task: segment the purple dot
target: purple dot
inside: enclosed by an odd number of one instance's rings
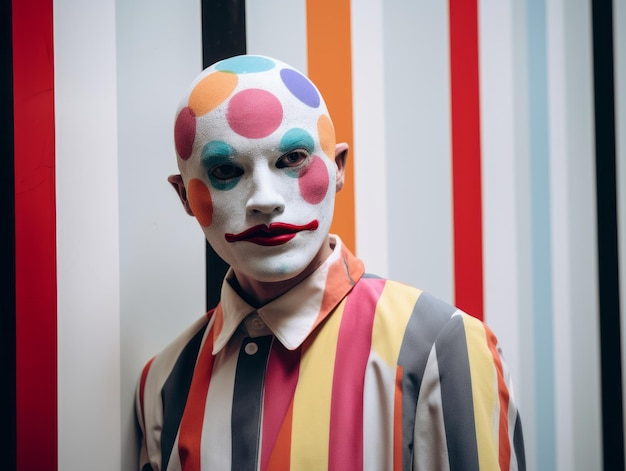
[[[320,105],[320,98],[319,94],[314,86],[308,78],[293,69],[282,69],[280,73],[282,80],[285,85],[294,96],[309,107],[316,108]]]

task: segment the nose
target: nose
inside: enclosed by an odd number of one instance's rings
[[[283,214],[285,207],[285,201],[280,189],[280,183],[275,175],[270,171],[259,171],[257,170],[251,180],[251,187],[249,196],[246,206],[247,215],[266,215]]]

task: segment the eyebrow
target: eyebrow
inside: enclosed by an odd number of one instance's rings
[[[231,159],[236,153],[235,149],[224,141],[218,141],[216,140],[207,142],[203,148],[201,154],[200,159],[203,166],[208,166],[220,162]]]
[[[299,128],[293,128],[286,132],[284,136],[282,137],[279,148],[282,153],[287,152],[295,149],[302,148],[311,153],[313,152],[315,145],[314,140],[310,133],[303,129]]]

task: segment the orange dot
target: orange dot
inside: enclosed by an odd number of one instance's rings
[[[198,179],[194,178],[189,181],[187,191],[187,195],[192,212],[202,227],[206,227],[210,226],[212,222],[213,208],[211,194],[205,183]]]
[[[212,73],[200,80],[193,89],[190,95],[188,105],[193,111],[196,116],[201,116],[211,111],[217,107],[227,99],[237,86],[238,78],[236,74],[218,71]]]
[[[335,132],[333,124],[329,117],[326,115],[321,115],[318,120],[317,126],[320,143],[322,150],[326,156],[332,160],[335,155],[335,149],[336,143]]]

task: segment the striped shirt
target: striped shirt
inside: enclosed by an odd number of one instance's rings
[[[364,274],[363,264],[344,247],[338,237],[332,236],[334,247],[331,257],[303,282],[275,300],[256,310],[239,297],[228,281],[223,284],[220,304],[198,321],[144,367],[137,390],[137,413],[142,435],[140,466],[141,471],[270,470],[513,470],[525,468],[522,432],[508,373],[495,336],[482,322],[414,287]]]

